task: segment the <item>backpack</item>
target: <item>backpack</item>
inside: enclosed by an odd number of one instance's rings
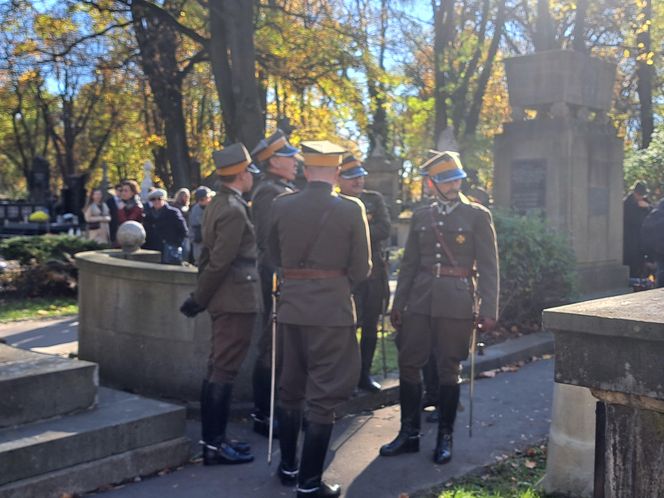
[[[641,243],[643,252],[647,255],[659,259],[664,258],[664,202],[660,202],[658,206],[649,213],[644,220],[641,227]]]

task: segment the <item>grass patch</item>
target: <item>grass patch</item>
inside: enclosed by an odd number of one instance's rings
[[[389,320],[386,318],[385,332],[381,332],[381,326],[380,321],[378,327],[378,340],[374,354],[371,371],[371,375],[383,375],[383,340],[385,348],[386,368],[387,373],[398,371],[398,353],[395,342],[395,330],[388,324]],[[356,331],[358,344],[360,343],[361,337],[361,328]]]
[[[5,323],[22,320],[59,317],[61,316],[74,315],[78,313],[78,306],[76,297],[63,297],[59,298],[48,298],[0,299],[0,323]]]
[[[547,494],[535,489],[535,485],[544,476],[546,463],[546,444],[544,443],[510,456],[501,455],[501,460],[494,465],[486,467],[480,471],[457,479],[453,479],[431,489],[412,494],[412,498],[556,498],[560,495]]]

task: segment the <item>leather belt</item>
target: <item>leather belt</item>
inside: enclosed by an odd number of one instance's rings
[[[435,264],[431,266],[421,266],[420,269],[423,272],[430,273],[437,277],[467,278],[474,276],[474,271],[471,269],[460,267],[450,266],[446,266],[439,264]]]
[[[346,270],[336,269],[325,269],[303,268],[293,268],[291,269],[283,269],[283,275],[286,280],[324,279],[346,276],[347,275]]]

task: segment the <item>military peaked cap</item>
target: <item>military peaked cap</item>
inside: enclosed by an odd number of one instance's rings
[[[339,167],[342,161],[343,156],[346,151],[345,149],[329,141],[303,141],[300,145],[302,149],[302,153],[305,165],[315,167]]]
[[[240,143],[236,143],[228,146],[220,151],[213,151],[213,158],[217,172],[221,176],[229,176],[237,174],[247,170],[253,173],[259,173],[259,171],[252,163],[250,155],[244,145]]]
[[[459,153],[451,151],[430,151],[433,155],[419,168],[422,175],[428,176],[437,183],[444,183],[468,177],[463,168],[460,158]]]
[[[340,176],[345,179],[351,179],[359,177],[368,175],[368,172],[362,167],[362,163],[356,158],[351,154],[344,158],[341,164],[341,171]]]
[[[278,129],[275,133],[261,140],[254,148],[251,153],[252,158],[256,161],[267,161],[271,156],[291,157],[296,156],[300,151],[296,148],[290,145],[285,134],[282,130]]]

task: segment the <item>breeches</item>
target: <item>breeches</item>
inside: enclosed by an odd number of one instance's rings
[[[465,360],[468,356],[473,324],[471,319],[454,319],[428,316],[423,314],[404,312],[402,319],[403,323],[397,334],[396,341],[399,353],[398,358],[400,378],[408,382],[417,384],[421,383],[420,370],[428,361],[431,351],[436,356],[438,379],[440,385],[454,385],[458,384],[461,367],[461,361]]]
[[[208,363],[207,380],[219,384],[233,382],[249,349],[254,325],[256,317],[256,313],[225,313],[213,318],[212,323],[211,348]]]
[[[360,371],[360,360],[358,346],[353,326],[333,327],[282,324],[280,330],[280,344],[282,363],[279,382],[279,405],[286,409],[301,410],[306,401],[307,417],[312,422],[326,424],[333,422],[335,409],[349,398],[358,382]]]

